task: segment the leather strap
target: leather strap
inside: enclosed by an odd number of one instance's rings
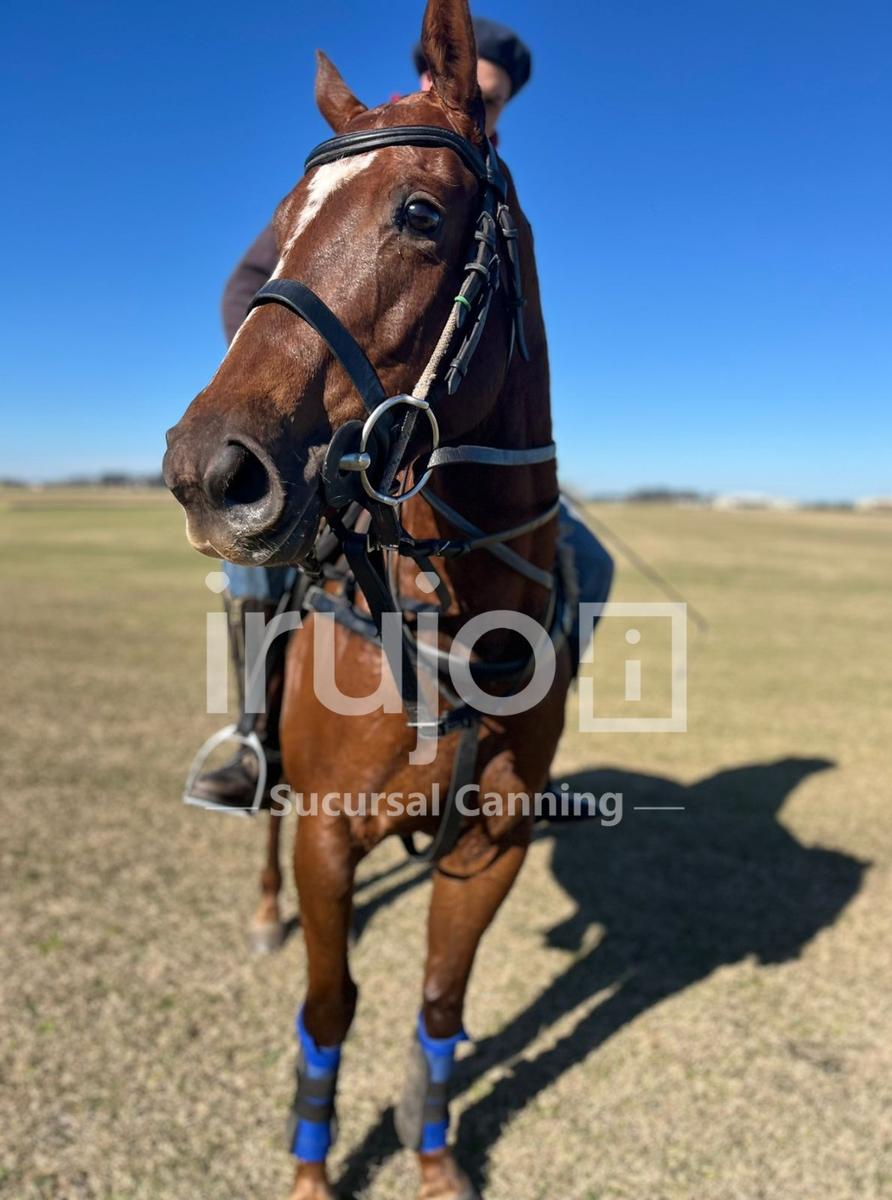
[[[546,446],[517,450],[512,450],[469,445],[457,447],[443,446],[432,452],[428,459],[427,467],[462,464],[479,464],[493,466],[530,466],[552,461],[556,458],[556,447],[553,442]]]
[[[502,533],[488,535],[481,529],[465,519],[438,496],[426,489],[421,495],[433,509],[461,530],[470,540],[463,545],[463,552],[485,548],[495,557],[525,577],[549,590],[554,587],[553,574],[535,566],[502,542],[533,531],[557,516],[561,505],[559,500],[537,518]]]
[[[272,279],[255,294],[248,311],[270,303],[280,304],[305,321],[321,337],[350,378],[369,413],[383,403],[387,398],[376,372],[359,344],[325,303],[304,283],[290,279]]]
[[[440,723],[440,733],[449,731],[447,721],[466,720],[454,757],[446,805],[436,832],[431,842],[421,851],[415,847],[413,834],[405,835],[401,839],[408,854],[417,861],[430,863],[439,861],[454,848],[462,831],[464,813],[458,802],[458,795],[474,778],[478,753],[480,715],[466,705],[448,715]]]
[[[344,553],[357,584],[363,592],[380,638],[394,678],[399,684],[405,710],[411,724],[418,721],[418,692],[416,670],[405,636],[401,633],[399,649],[391,645],[391,639],[384,637],[384,614],[395,611],[393,597],[387,583],[387,574],[381,549],[370,549],[367,536],[355,533],[348,534],[343,543]]]
[[[305,160],[305,171],[349,156],[385,148],[410,145],[422,148],[444,148],[453,150],[481,183],[490,184],[500,191],[504,182],[499,171],[489,170],[484,155],[468,140],[452,131],[435,126],[408,126],[403,126],[359,131],[330,138],[315,147]],[[495,161],[494,152],[491,157]]]

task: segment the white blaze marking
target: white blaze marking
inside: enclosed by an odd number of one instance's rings
[[[295,230],[283,248],[282,259],[286,256],[299,238],[319,212],[325,201],[344,184],[355,177],[371,165],[377,153],[373,151],[326,164],[318,168],[308,186],[308,196],[298,218]],[[277,270],[281,268],[281,262]]]
[[[295,229],[285,245],[281,256],[270,278],[278,278],[283,270],[285,258],[303,233],[318,214],[324,203],[336,190],[370,166],[377,152],[373,151],[347,158],[319,167],[309,184],[307,199],[299,215]],[[232,340],[222,361],[225,361],[249,320],[259,309],[252,309],[247,315]]]
[[[240,336],[250,318],[253,317],[258,310],[256,309],[251,309],[246,315],[242,323],[237,330],[231,341],[222,361],[224,361]]]

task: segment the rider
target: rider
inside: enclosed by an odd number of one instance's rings
[[[495,145],[497,141],[496,124],[506,104],[515,97],[530,78],[532,63],[530,51],[517,35],[502,24],[483,18],[473,19],[478,51],[478,80],[486,112],[486,132]],[[240,680],[244,678],[244,624],[246,613],[263,612],[268,621],[293,581],[296,567],[249,567],[226,564],[228,587],[224,599],[229,617],[235,669]],[[561,502],[560,538],[565,557],[572,560],[579,600],[597,603],[606,601],[612,581],[613,563],[609,554],[566,501]],[[257,290],[267,282],[279,258],[271,224],[262,231],[241,260],[225,287],[222,304],[223,325],[228,342],[234,337]],[[190,789],[192,797],[208,805],[237,809],[250,808],[254,799],[259,766],[254,751],[243,748],[227,765],[199,776]],[[267,757],[266,793],[280,781],[278,728],[282,698],[284,667],[280,655],[277,664],[268,663],[266,712],[248,720],[242,715],[241,729],[250,723]],[[420,44],[413,49],[413,61],[419,73],[421,91],[432,86]],[[575,626],[571,640],[577,656],[585,648],[593,630],[581,631]]]

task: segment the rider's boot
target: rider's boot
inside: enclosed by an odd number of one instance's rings
[[[225,600],[229,623],[231,657],[238,681],[240,716],[237,728],[239,736],[250,739],[250,744],[241,744],[232,758],[219,768],[199,774],[188,789],[187,801],[204,808],[237,812],[271,808],[271,791],[282,780],[279,727],[284,686],[284,637],[278,637],[267,655],[266,670],[266,711],[262,713],[245,713],[245,619],[249,613],[262,613],[267,624],[276,613],[277,605],[257,599],[245,598]],[[255,803],[261,768],[258,752],[265,760],[266,776],[259,803]]]

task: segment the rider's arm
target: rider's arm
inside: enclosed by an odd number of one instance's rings
[[[278,260],[274,231],[271,225],[265,228],[247,251],[230,277],[224,289],[222,300],[222,319],[227,342],[231,342],[246,315],[249,303],[259,288],[269,280]]]

